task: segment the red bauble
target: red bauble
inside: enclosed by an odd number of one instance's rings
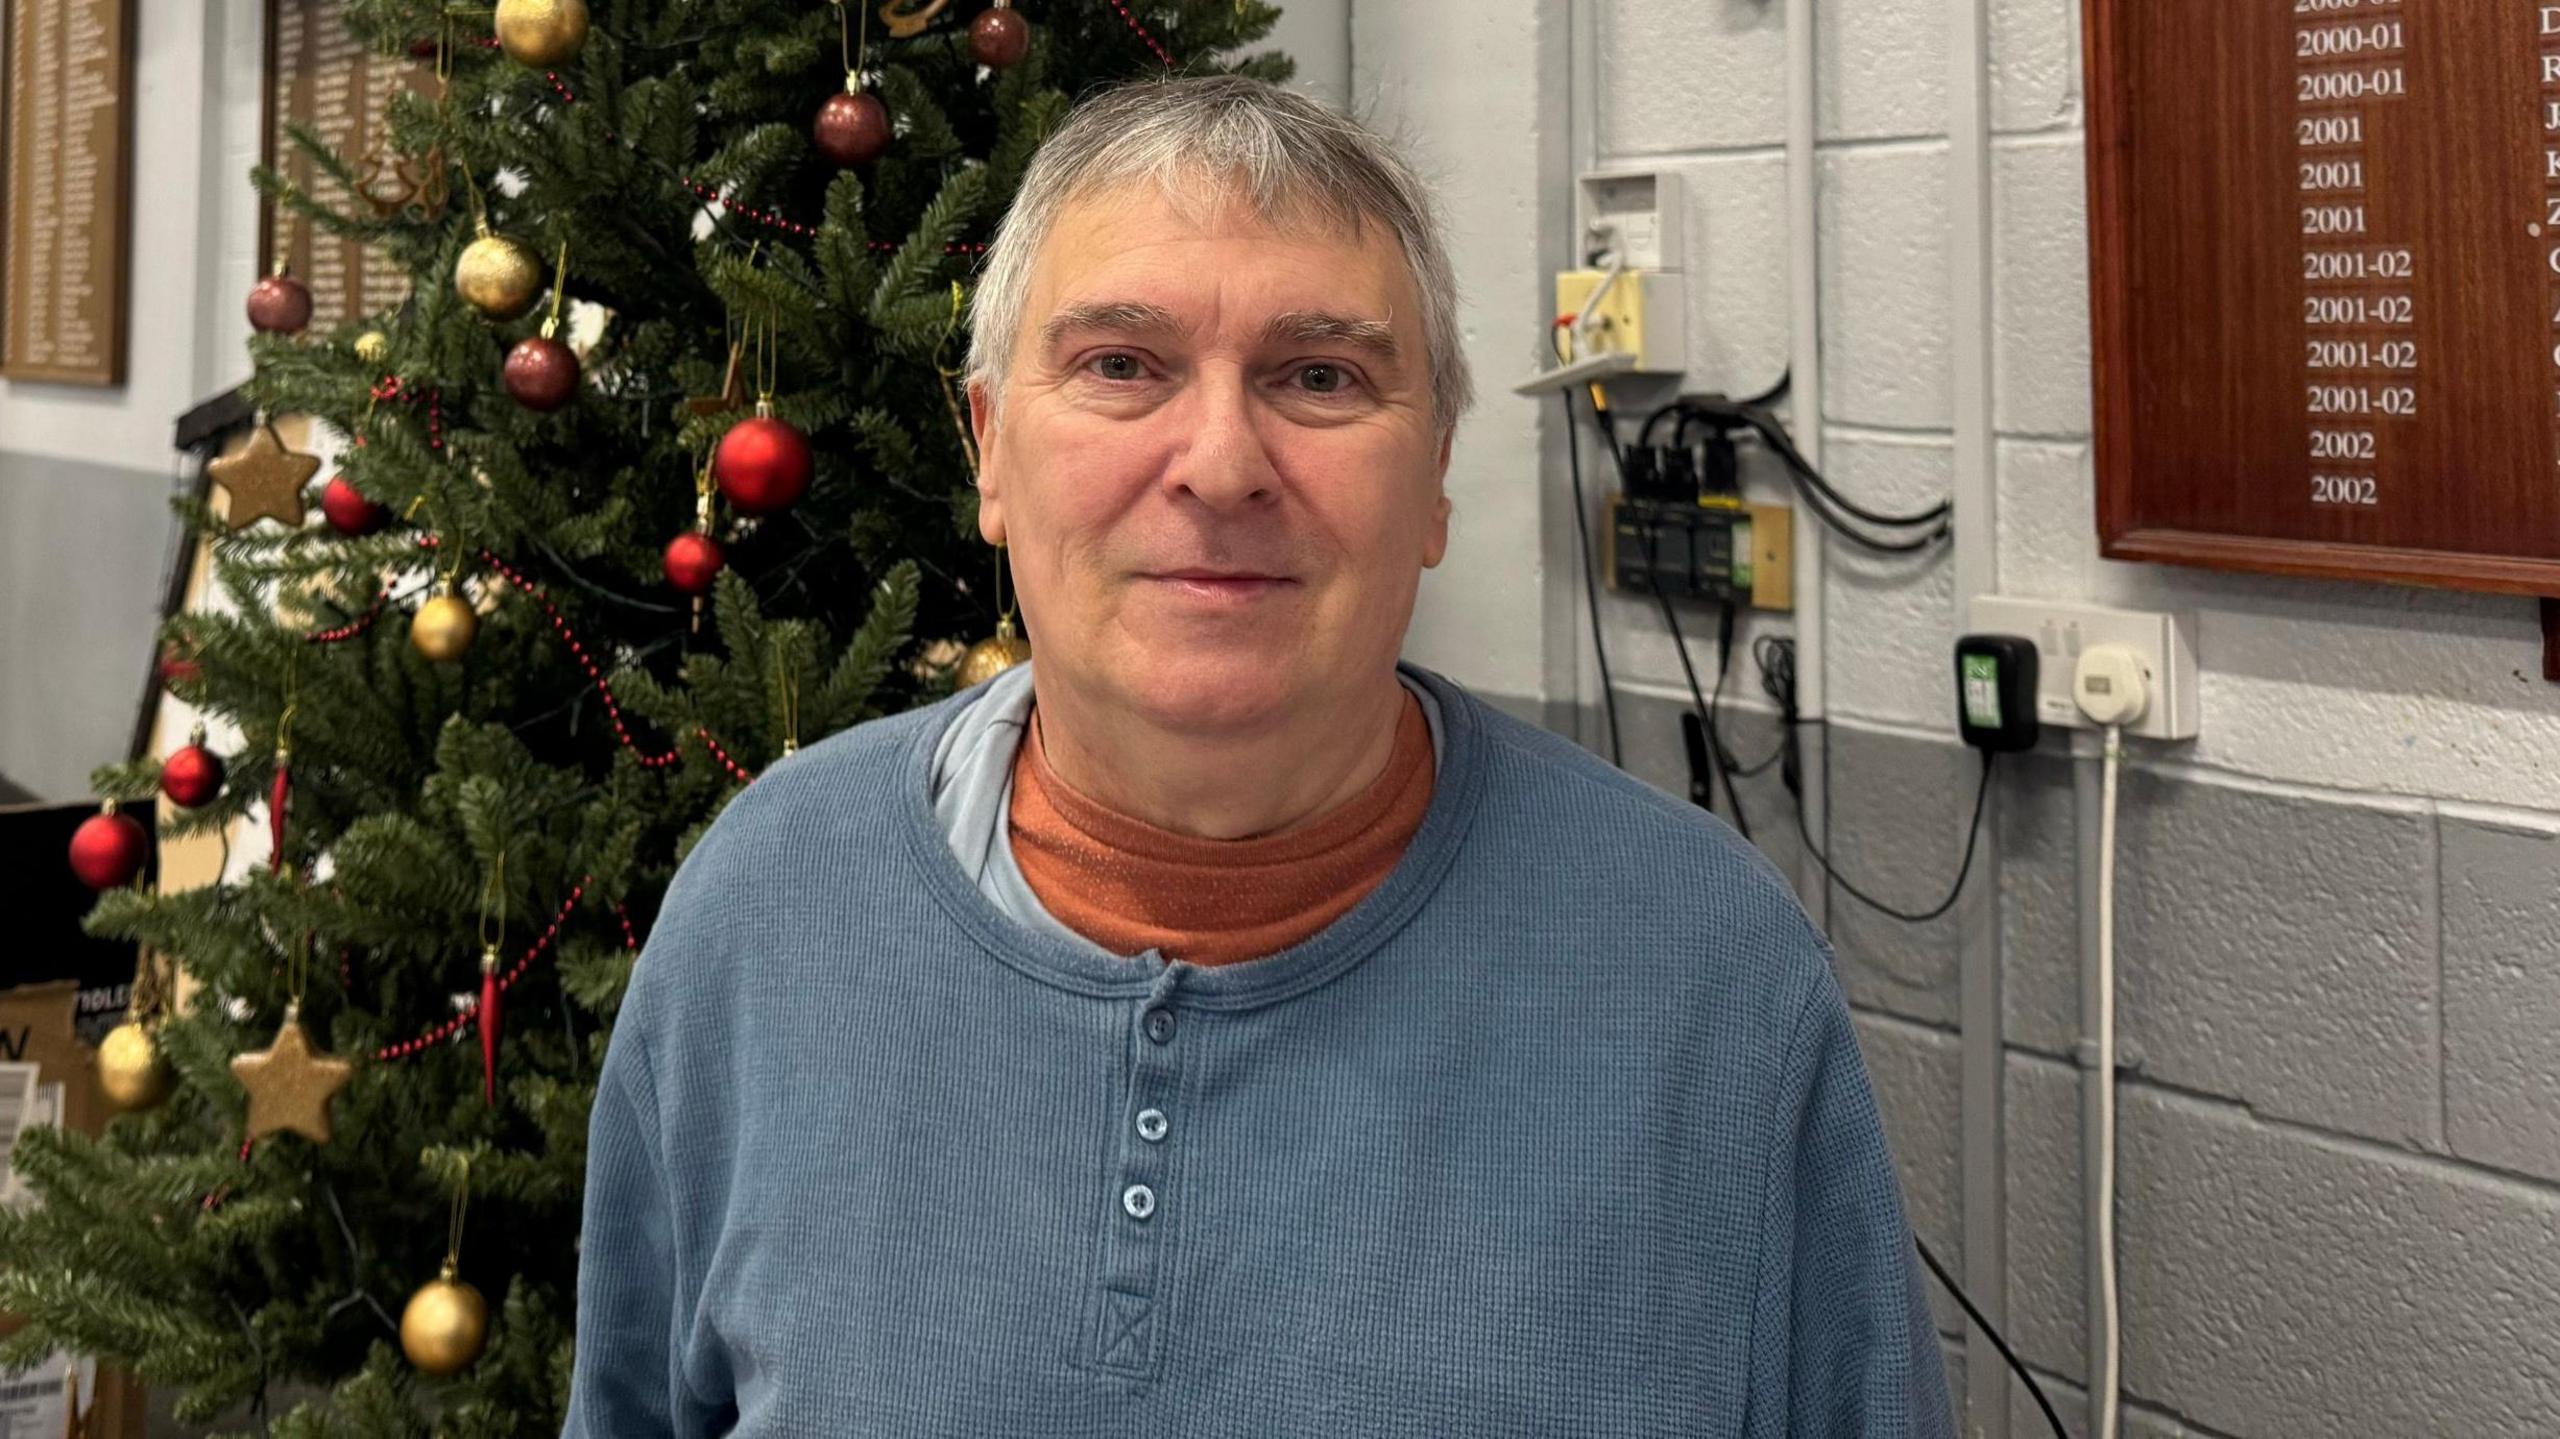
[[[278,273],[260,279],[253,287],[247,299],[247,315],[255,330],[270,333],[297,333],[309,323],[313,308],[312,296],[302,282],[288,274]]]
[[[812,126],[812,139],[817,148],[842,167],[862,166],[885,152],[892,137],[892,121],[884,103],[874,94],[838,93],[830,97],[819,109]]]
[[[689,531],[678,536],[667,545],[663,559],[664,571],[669,582],[680,591],[696,595],[708,593],[725,561],[724,548],[710,535]]]
[[[503,369],[504,388],[519,404],[538,412],[556,411],[576,395],[582,374],[577,356],[566,344],[551,338],[536,336],[518,341],[506,358]]]
[[[162,792],[178,805],[193,808],[203,805],[219,793],[225,780],[225,768],[220,757],[198,742],[192,742],[166,757],[160,782]]]
[[[713,460],[714,477],[722,495],[742,514],[761,515],[786,509],[801,498],[808,486],[813,468],[808,439],[791,425],[762,412],[733,426],[719,441]]]
[[[75,874],[88,886],[101,891],[121,886],[131,881],[143,866],[149,838],[140,823],[129,814],[109,812],[90,817],[76,829],[69,848],[69,862]]]
[[[972,56],[979,63],[994,69],[1003,69],[1019,62],[1029,50],[1030,28],[1019,12],[1006,5],[980,13],[972,22],[969,33],[969,45]]]
[[[192,682],[201,677],[201,667],[189,652],[173,642],[163,646],[157,665],[159,677],[166,687]]]
[[[325,487],[321,499],[321,508],[330,526],[343,535],[360,536],[377,529],[388,517],[388,508],[368,499],[341,475],[332,478]]]

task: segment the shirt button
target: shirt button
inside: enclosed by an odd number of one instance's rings
[[[1149,1186],[1142,1184],[1132,1184],[1125,1190],[1122,1199],[1124,1210],[1135,1219],[1144,1220],[1154,1212],[1156,1199],[1154,1192]]]
[[[1175,1022],[1173,1014],[1169,1009],[1158,1007],[1149,1010],[1144,1018],[1145,1032],[1152,1041],[1159,1044],[1169,1043],[1174,1034]]]
[[[1160,1109],[1149,1108],[1140,1112],[1136,1118],[1137,1131],[1143,1139],[1152,1142],[1162,1141],[1167,1131],[1167,1118]]]

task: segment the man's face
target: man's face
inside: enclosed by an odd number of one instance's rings
[[[981,387],[971,388],[971,411],[981,451],[980,533],[1007,546],[1044,689],[1054,680],[1095,705],[1200,733],[1249,729],[1353,702],[1392,670],[1424,568],[1438,565],[1446,549],[1448,440],[1434,426],[1418,299],[1400,248],[1374,223],[1354,241],[1320,227],[1275,230],[1240,202],[1182,212],[1145,184],[1069,203],[1036,258],[999,424]]]

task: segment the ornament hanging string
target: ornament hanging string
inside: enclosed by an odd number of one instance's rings
[[[462,1156],[460,1174],[456,1187],[450,1222],[448,1250],[442,1267],[447,1278],[458,1272],[459,1252],[464,1230],[470,1179],[470,1157],[467,1153]]]
[[[290,727],[298,706],[298,660],[300,649],[289,651],[286,703],[277,723],[273,773],[269,794],[269,823],[272,844],[271,873],[281,873],[285,862],[285,840],[291,773]]]
[[[838,9],[840,25],[840,40],[847,77],[846,87],[849,94],[858,90],[860,76],[867,67],[867,38],[868,6],[862,6],[861,24],[862,30],[860,45],[858,51],[849,36],[845,12],[849,8],[843,0],[829,0]]]
[[[559,248],[558,257],[554,272],[551,301],[549,312],[540,330],[541,337],[547,339],[555,338],[560,323],[566,272],[566,256],[568,245],[564,236]]]
[[[798,746],[798,716],[799,678],[796,657],[786,663],[783,653],[781,634],[772,638],[773,657],[780,684],[784,733],[781,751],[786,756],[796,753]]]
[[[963,414],[952,381],[964,375],[965,367],[949,367],[942,363],[942,350],[958,329],[964,306],[964,287],[955,279],[951,284],[951,311],[934,351],[933,362],[949,414],[960,442],[960,447],[971,474],[973,487],[977,481],[979,469],[979,455]]]

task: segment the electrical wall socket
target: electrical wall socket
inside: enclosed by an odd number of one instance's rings
[[[2081,651],[2099,644],[2122,644],[2137,651],[2147,672],[2150,702],[2141,720],[2125,729],[2126,735],[2165,740],[2192,739],[2197,733],[2200,714],[2192,616],[2118,610],[2072,603],[1978,595],[1970,603],[1967,632],[2015,635],[2031,640],[2038,648],[2038,718],[2046,725],[2071,728],[2095,728],[2073,700],[2073,675]]]
[[[1600,301],[1592,342],[1601,348],[1636,356],[1635,373],[1676,374],[1686,371],[1686,278],[1677,273],[1632,269],[1620,274]],[[1558,272],[1555,283],[1556,314],[1577,316],[1606,273],[1591,269]]]

